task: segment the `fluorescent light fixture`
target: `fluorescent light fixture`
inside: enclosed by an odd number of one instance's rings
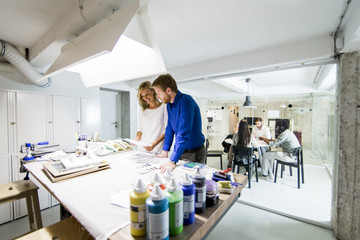
[[[100,85],[115,82],[129,80],[164,73],[166,72],[166,68],[160,54],[156,50],[131,39],[123,35],[122,35],[115,46],[112,52],[98,56],[85,62],[76,65],[68,69],[70,71],[78,72],[85,86],[88,87]]]

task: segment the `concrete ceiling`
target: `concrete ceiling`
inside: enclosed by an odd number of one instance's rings
[[[319,66],[315,66],[272,72],[288,65],[299,65],[310,62],[329,60],[334,53],[333,34],[339,25],[342,14],[346,13],[338,32],[339,39],[345,38],[343,46],[340,40],[337,46],[340,51],[351,51],[360,49],[360,7],[359,0],[352,0],[348,6],[346,0],[295,0],[291,1],[279,0],[226,0],[222,1],[206,0],[153,0],[148,3],[149,18],[167,70],[179,81],[180,88],[203,97],[214,91],[218,91],[220,96],[231,93],[244,95],[244,79],[248,77],[252,78],[254,93],[270,92],[274,95],[289,91],[288,85],[300,93],[309,92],[318,92],[318,84],[314,84],[319,71]],[[31,0],[0,0],[0,39],[16,47],[20,52],[25,53],[24,49],[28,47],[30,63],[39,70],[46,71],[60,54],[62,46],[92,27],[105,18],[127,5],[132,0]],[[260,74],[255,72],[260,69],[268,69]],[[131,82],[138,85],[139,80]]]

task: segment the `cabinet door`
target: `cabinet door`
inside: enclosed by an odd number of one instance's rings
[[[47,124],[46,95],[26,93],[16,93],[16,123],[17,145],[18,150],[22,144],[29,143],[35,143],[45,141],[49,141],[47,133]]]
[[[76,99],[75,97],[57,96],[53,96],[52,106],[53,106],[52,110],[53,114],[53,132],[54,144],[58,144],[62,147],[74,146],[77,144],[77,140],[74,134],[78,132],[77,125]]]
[[[101,116],[100,107],[100,99],[85,98],[81,98],[81,134],[87,135],[89,140],[90,139],[94,131],[96,132],[100,132],[100,120]]]
[[[8,103],[7,92],[3,91],[0,91],[0,155],[9,153],[8,136],[8,110],[7,112],[8,107]]]
[[[0,155],[0,172],[1,170],[0,179],[0,184],[3,184],[11,182],[11,176],[10,171],[11,167],[11,156],[9,155]],[[0,224],[6,222],[11,221],[13,217],[12,216],[12,204],[13,203],[9,202],[8,203],[0,204]]]
[[[16,132],[15,130],[16,138],[16,148],[19,152],[21,144],[30,143],[35,143],[50,140],[48,136],[50,135],[48,127],[47,110],[48,112],[47,103],[47,95],[17,92],[16,95],[16,102],[15,106],[16,110]],[[20,166],[20,159],[25,155],[15,151],[12,155],[13,172],[14,180],[15,181],[24,179],[25,174],[19,172]],[[38,191],[40,206],[42,209],[50,206],[49,193],[39,184],[32,178],[31,178],[40,188]],[[26,215],[27,214],[26,201],[23,199],[15,202],[14,206],[15,218]]]

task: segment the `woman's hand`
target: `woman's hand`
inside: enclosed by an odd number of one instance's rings
[[[144,150],[145,149],[150,152],[154,149],[155,145],[153,144],[149,145],[151,146],[144,146]]]

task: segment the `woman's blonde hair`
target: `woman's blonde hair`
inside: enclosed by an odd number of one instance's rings
[[[154,99],[155,99],[155,103],[156,107],[160,106],[161,104],[161,103],[157,98],[156,92],[155,91],[150,81],[146,81],[141,83],[138,89],[137,97],[138,97],[140,108],[141,106],[143,110],[146,110],[149,106],[149,104],[145,101],[143,99],[141,95],[141,92],[145,89],[146,89],[150,90],[153,95]]]

